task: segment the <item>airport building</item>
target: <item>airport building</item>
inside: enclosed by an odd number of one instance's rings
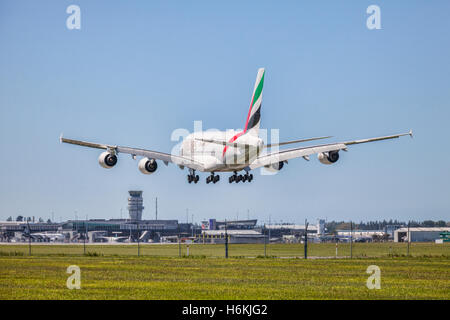
[[[22,232],[26,230],[29,225],[31,232],[45,232],[47,231],[52,232],[56,231],[60,228],[61,224],[57,223],[32,222],[20,221],[0,221],[0,231],[7,233]]]
[[[228,238],[228,243],[233,244],[263,243],[264,243],[265,239],[268,241],[268,237],[264,235],[260,232],[256,230],[242,230],[237,229],[231,230],[219,229],[221,230],[203,230],[201,236],[197,240],[197,242],[202,243],[210,243],[212,244],[225,243],[225,238],[227,234]]]
[[[225,229],[225,225],[229,230],[236,229],[247,229],[245,230],[253,229],[255,228],[257,223],[257,219],[247,220],[240,220],[218,221],[215,219],[208,219],[210,220],[202,221],[202,230],[220,230]]]
[[[377,237],[383,237],[386,233],[382,230],[336,230],[337,235],[339,239],[344,240],[348,240],[348,242],[351,238],[354,242],[370,242],[373,240],[374,236]]]
[[[446,232],[450,232],[450,227],[415,227],[413,228],[409,228],[409,236],[408,233],[408,228],[401,228],[394,231],[394,242],[407,242],[409,237],[409,242],[433,242],[442,238],[441,234]]]

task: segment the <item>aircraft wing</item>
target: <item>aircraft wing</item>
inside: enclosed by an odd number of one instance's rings
[[[122,153],[129,154],[133,156],[141,156],[163,161],[166,165],[170,162],[180,166],[184,166],[196,170],[203,171],[204,165],[197,161],[185,157],[144,149],[121,146],[102,144],[70,139],[65,138],[61,136],[60,138],[60,142],[98,149],[101,149],[116,153]]]
[[[333,137],[331,136],[325,136],[323,137],[319,137],[303,139],[290,141],[282,142],[273,144],[269,144],[265,145],[265,148],[270,148],[283,145],[299,143],[312,141],[316,140],[327,139]]]
[[[195,140],[204,142],[217,144],[230,147],[241,148],[245,148],[250,145],[247,144],[243,144],[234,142],[229,142],[220,140],[206,139],[196,138]],[[333,136],[326,136],[324,137],[319,137],[303,139],[290,141],[283,142],[272,144],[268,144],[263,147],[265,148],[270,148],[283,145],[305,142],[330,138]]]
[[[405,133],[380,137],[365,139],[342,142],[338,143],[318,145],[298,148],[289,149],[262,155],[257,158],[250,166],[250,169],[254,169],[265,166],[280,162],[281,161],[286,161],[291,159],[303,157],[307,160],[309,159],[308,156],[314,154],[324,152],[344,150],[345,151],[347,150],[347,146],[351,145],[371,142],[392,139],[398,138],[402,136],[410,135],[412,138],[412,131]]]

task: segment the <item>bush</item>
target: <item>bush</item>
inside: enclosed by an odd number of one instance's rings
[[[24,254],[25,253],[16,251],[12,252],[4,252],[0,251],[0,256],[24,256]]]
[[[94,252],[87,252],[85,255],[89,257],[99,257],[104,255],[102,253]]]

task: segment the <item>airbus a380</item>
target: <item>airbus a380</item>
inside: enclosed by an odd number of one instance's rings
[[[109,169],[115,166],[118,160],[117,155],[120,153],[131,154],[134,160],[137,156],[143,157],[138,164],[139,170],[144,174],[153,174],[157,169],[157,160],[161,161],[167,165],[173,163],[182,169],[189,168],[187,179],[189,183],[198,183],[199,177],[195,171],[207,172],[211,173],[206,179],[206,183],[217,183],[220,178],[217,172],[230,172],[234,173],[229,177],[229,183],[250,182],[254,179],[250,171],[263,166],[270,171],[280,171],[288,160],[301,157],[308,161],[310,155],[317,154],[319,162],[328,165],[338,162],[340,150],[347,151],[348,146],[358,144],[397,138],[407,135],[412,136],[412,131],[405,133],[373,138],[293,148],[278,151],[279,146],[329,138],[329,136],[297,140],[265,145],[263,140],[259,136],[259,130],[261,118],[261,103],[265,72],[264,68],[259,68],[244,129],[240,131],[209,131],[195,132],[189,135],[183,140],[178,155],[143,149],[113,145],[102,144],[64,138],[60,137],[60,142],[106,150],[99,156],[99,164],[103,167]],[[262,152],[266,148],[276,148],[274,152]],[[237,174],[242,171],[246,172],[243,174]]]

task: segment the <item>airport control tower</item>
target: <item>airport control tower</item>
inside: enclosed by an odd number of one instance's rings
[[[128,207],[130,219],[133,221],[138,221],[142,220],[142,210],[144,209],[143,204],[143,199],[142,195],[143,191],[129,191],[130,196],[128,199]]]

